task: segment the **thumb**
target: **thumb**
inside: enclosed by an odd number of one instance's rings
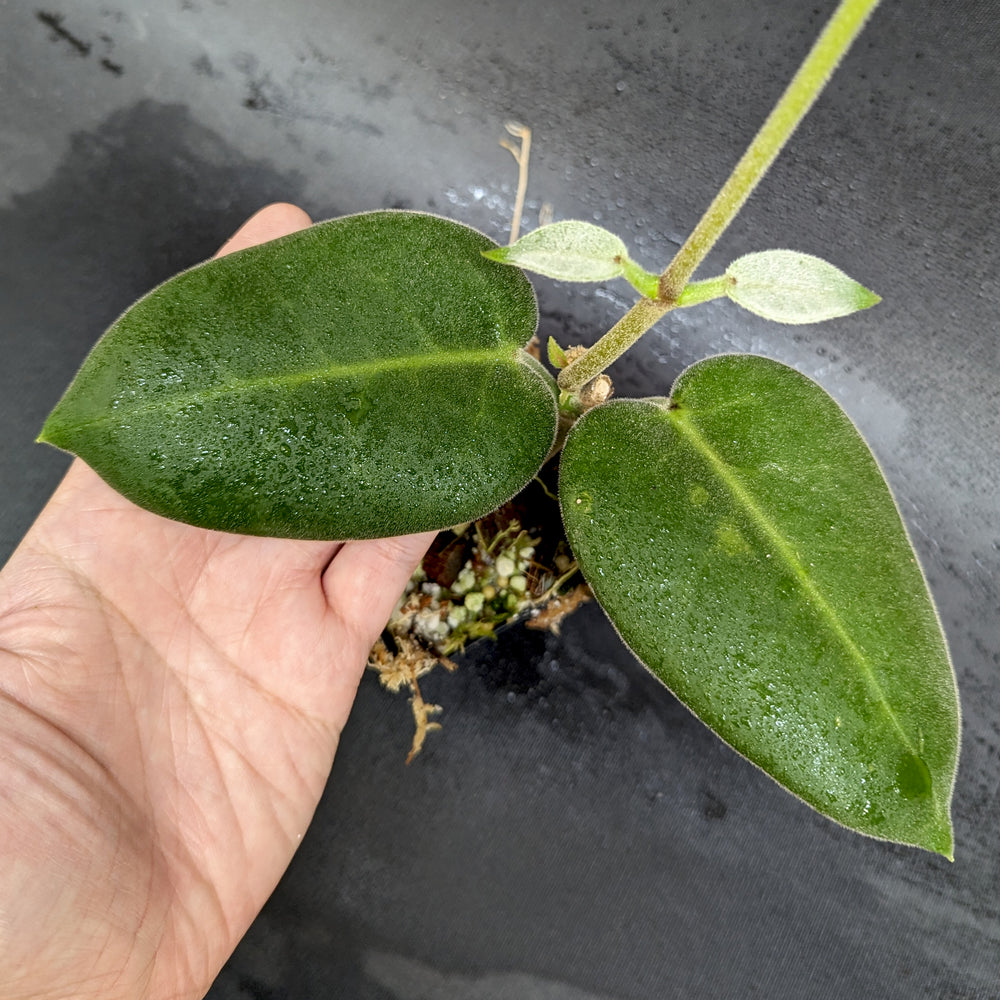
[[[229,240],[221,247],[215,256],[221,256],[278,238],[307,227],[312,223],[309,215],[297,206],[287,203],[273,203],[261,209],[245,222]]]
[[[436,531],[406,536],[347,542],[336,553],[323,575],[323,587],[328,606],[351,638],[359,644],[365,656],[389,618],[404,587],[435,536]]]

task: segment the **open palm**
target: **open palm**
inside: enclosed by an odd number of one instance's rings
[[[274,887],[308,825],[326,780],[370,648],[431,535],[344,544],[250,538],[192,528],[146,513],[115,493],[78,460],[0,576],[0,970],[0,997],[200,997]],[[278,205],[257,214],[222,250],[227,252],[301,228],[309,219],[296,208]]]

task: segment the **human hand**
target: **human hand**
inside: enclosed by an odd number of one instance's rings
[[[160,518],[129,503],[77,459],[0,577],[0,998],[200,998],[275,886],[307,828],[326,781],[371,646],[433,534],[343,544],[251,538],[198,529]],[[253,217],[219,252],[230,252],[305,227],[310,219],[293,205],[272,205]]]

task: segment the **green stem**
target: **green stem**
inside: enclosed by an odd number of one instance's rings
[[[879,0],[842,0],[801,66],[725,184],[661,278],[660,295],[668,300],[677,298],[694,271],[739,211],[823,89],[837,66],[863,27]]]
[[[665,314],[677,305],[643,297],[638,301],[613,327],[584,354],[561,371],[558,380],[559,388],[566,392],[576,392],[602,372],[628,349],[644,333]]]
[[[684,308],[726,296],[728,287],[733,283],[726,274],[718,277],[689,283],[685,286],[677,300],[677,308]]]
[[[565,391],[577,391],[614,361],[662,316],[676,306],[692,274],[734,218],[821,92],[880,0],[841,0],[820,36],[745,153],[687,240],[660,277],[657,301],[641,300],[589,351],[560,372],[559,385]]]
[[[646,298],[657,298],[660,276],[654,273],[648,272],[629,258],[625,256],[621,262],[624,278]]]

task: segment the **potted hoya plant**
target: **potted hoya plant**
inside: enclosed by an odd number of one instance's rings
[[[876,306],[880,298],[831,264],[791,248],[767,248],[735,258],[723,273],[696,278],[697,270],[799,124],[878,1],[842,0],[784,94],[680,251],[656,273],[638,266],[623,239],[589,222],[562,219],[502,246],[466,225],[419,212],[385,211],[348,216],[192,268],[150,292],[110,327],[46,422],[40,439],[79,455],[123,495],[156,513],[210,529],[297,538],[369,538],[433,529],[446,530],[373,662],[393,685],[412,691],[419,749],[433,709],[421,699],[416,679],[425,666],[529,607],[548,625],[592,593],[635,655],[722,739],[823,815],[861,833],[954,856],[950,803],[960,747],[956,679],[932,599],[885,477],[847,413],[811,379],[773,359],[741,353],[704,358],[648,399],[615,396],[604,370],[664,316],[720,297],[778,323],[815,323]],[[635,305],[589,350],[553,341],[533,351],[538,308],[526,271],[565,281],[626,281],[635,289]],[[538,537],[524,489],[560,512],[563,529]]]

